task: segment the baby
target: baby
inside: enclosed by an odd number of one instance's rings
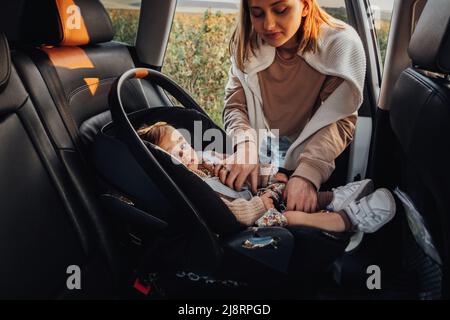
[[[221,175],[227,172],[221,161],[224,155],[199,152],[195,151],[178,130],[165,122],[158,122],[152,125],[139,128],[138,133],[141,138],[159,147],[176,158],[191,171],[196,174],[211,186],[236,217],[238,221],[246,225],[270,226],[302,225],[335,232],[352,231],[375,232],[395,216],[395,202],[391,193],[386,189],[379,189],[373,192],[373,183],[369,180],[354,182],[335,189],[331,192],[318,192],[318,207],[323,210],[312,214],[296,211],[284,211],[284,205],[282,201],[282,193],[288,178],[284,174],[278,173],[273,177],[274,182],[265,188],[260,189],[255,197],[247,190],[243,192],[237,192],[222,183]],[[215,161],[210,161],[214,155]],[[214,169],[220,167],[219,171]]]

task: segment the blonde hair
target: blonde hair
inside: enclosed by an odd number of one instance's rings
[[[239,18],[237,25],[232,35],[229,45],[229,52],[235,59],[238,68],[244,72],[244,65],[249,57],[249,53],[255,54],[255,49],[260,48],[257,39],[257,35],[252,26],[250,15],[250,10],[248,4],[248,0],[241,0]],[[337,22],[333,21],[334,18],[325,11],[317,4],[316,0],[300,0],[308,5],[308,13],[303,19],[302,23],[297,33],[298,38],[301,39],[299,43],[298,50],[303,54],[307,52],[316,52],[318,48],[318,41],[320,30],[320,26],[324,23],[336,29],[344,27]]]
[[[156,122],[155,124],[148,126],[144,126],[137,130],[137,132],[140,138],[158,146],[160,145],[164,136],[169,133],[168,131],[171,126],[168,123],[160,121],[161,122]]]

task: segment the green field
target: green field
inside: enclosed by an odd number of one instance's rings
[[[224,14],[217,12],[205,11],[205,14],[185,13],[176,13],[162,71],[171,77],[179,84],[186,89],[207,112],[216,123],[222,126],[221,113],[223,106],[224,89],[228,76],[229,63],[228,42],[235,24],[235,14]],[[109,9],[116,35],[115,40],[133,44],[137,30],[139,10]],[[382,58],[384,62],[389,26],[389,21],[382,21],[381,28],[377,30]],[[346,13],[344,8],[328,8],[328,12],[337,18],[346,21]]]

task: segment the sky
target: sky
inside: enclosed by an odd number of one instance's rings
[[[370,0],[371,4],[379,7],[383,10],[392,10],[393,0]],[[328,7],[344,7],[345,5],[345,1],[343,0],[318,0],[318,1],[321,6]]]
[[[343,0],[318,0],[319,4],[326,7],[341,7],[345,6],[345,1]],[[395,0],[371,0],[371,4],[379,6],[382,10],[390,10],[392,9],[393,1]],[[198,0],[196,1],[209,2],[228,2],[235,3],[239,2],[239,0]],[[179,2],[183,2],[181,1],[179,0]]]
[[[140,0],[101,0],[105,5],[114,7],[117,6],[121,7],[122,6],[132,6],[140,2]],[[325,7],[341,7],[345,6],[345,0],[318,0],[319,4]],[[372,4],[378,6],[383,10],[392,10],[393,2],[395,0],[370,0]],[[193,0],[196,2],[205,2],[205,6],[207,7],[207,3],[217,2],[226,3],[237,3],[241,0]],[[191,0],[178,0],[179,4],[186,2],[193,1]]]

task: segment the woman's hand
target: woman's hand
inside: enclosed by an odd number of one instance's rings
[[[287,201],[287,206],[286,210],[291,211],[300,211],[309,213],[316,212],[317,208],[317,192],[315,186],[308,180],[304,178],[295,176],[290,178],[287,184],[285,189],[283,198]]]
[[[251,142],[244,142],[246,143],[239,144],[235,153],[226,159],[223,166],[215,166],[215,170],[214,174],[220,178],[221,182],[234,189],[240,191],[245,182],[249,180],[252,192],[256,193],[257,189],[259,172],[257,147],[255,143]],[[225,171],[223,168],[224,165]]]
[[[272,197],[270,192],[266,192],[260,196],[261,199],[264,204],[264,205],[267,211],[268,210],[271,208],[274,208],[274,205]]]

